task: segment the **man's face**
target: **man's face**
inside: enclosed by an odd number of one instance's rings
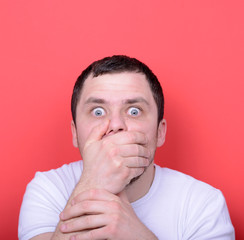
[[[152,156],[150,160],[153,161],[153,159],[156,148],[164,143],[165,133],[165,121],[161,121],[158,127],[157,118],[157,107],[149,85],[144,74],[129,72],[106,74],[96,77],[89,76],[85,81],[79,101],[77,105],[76,114],[76,128],[72,122],[73,141],[74,145],[79,148],[81,155],[83,155],[84,146],[93,128],[97,126],[108,119],[109,121],[109,126],[107,131],[105,137],[115,134],[121,131],[136,131],[144,133],[146,135],[148,142],[148,148]]]

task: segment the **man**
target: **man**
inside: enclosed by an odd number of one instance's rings
[[[165,239],[169,240],[178,239],[184,240],[189,239],[234,239],[234,230],[230,219],[225,201],[220,191],[187,175],[165,168],[161,168],[154,164],[154,156],[156,148],[164,145],[166,130],[166,122],[163,118],[164,112],[164,99],[161,87],[156,77],[146,65],[135,59],[124,56],[113,56],[95,62],[82,72],[77,81],[74,88],[71,107],[73,120],[71,126],[74,146],[79,148],[83,161],[75,162],[57,169],[42,173],[38,173],[28,186],[22,204],[19,223],[19,236],[21,240],[31,239],[35,240],[42,239],[69,239],[76,240],[80,239],[143,240]]]

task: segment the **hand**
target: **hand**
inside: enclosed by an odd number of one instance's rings
[[[89,189],[96,188],[104,189],[115,194],[121,192],[128,183],[134,178],[142,174],[150,162],[150,152],[147,148],[147,139],[145,135],[139,132],[125,131],[114,134],[109,136],[105,135],[109,123],[108,121],[94,128],[88,138],[82,151],[82,154],[84,166],[81,178],[78,184],[82,183],[83,188]]]
[[[60,218],[63,222],[60,226],[60,231],[71,236],[71,240],[98,240],[102,239],[123,240],[130,240],[141,239],[149,240],[157,239],[155,235],[139,220],[129,202],[125,193],[125,192],[120,193],[120,197],[101,189],[94,189],[80,193],[73,199],[71,207],[67,208],[60,214]]]

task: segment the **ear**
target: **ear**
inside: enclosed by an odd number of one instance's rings
[[[74,147],[78,147],[78,143],[77,132],[75,124],[73,120],[71,122],[71,127],[72,137],[73,145]]]
[[[164,119],[160,121],[158,128],[157,143],[157,147],[161,147],[164,144],[166,135],[167,128],[167,124],[165,119]]]

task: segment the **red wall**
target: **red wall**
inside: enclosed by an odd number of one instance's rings
[[[204,181],[222,190],[226,198],[232,220],[236,230],[237,239],[244,239],[244,214],[243,171],[244,99],[244,1],[210,0],[201,1],[187,0],[165,0],[139,1],[127,0],[83,1],[53,0],[31,1],[6,0],[0,2],[0,66],[0,107],[1,111],[0,130],[1,172],[0,176],[1,190],[1,224],[0,239],[17,239],[17,226],[19,210],[26,185],[33,177],[36,170],[46,170],[79,159],[78,151],[72,147],[70,128],[70,101],[73,85],[77,76],[92,61],[111,54],[125,54],[136,57],[148,64],[158,76],[163,86],[166,99],[166,118],[168,122],[168,132],[165,146],[158,151],[156,162],[163,166],[167,166],[184,172]]]

